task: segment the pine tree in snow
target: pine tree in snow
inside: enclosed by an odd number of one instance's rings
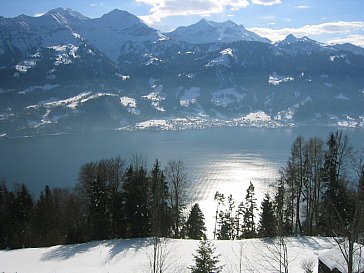
[[[218,266],[219,260],[219,255],[214,255],[215,249],[215,248],[211,242],[211,241],[207,240],[204,240],[200,241],[199,246],[197,250],[197,255],[194,255],[194,257],[195,265],[190,268],[192,273],[212,273],[210,272],[218,273],[222,272],[223,266]]]
[[[243,235],[244,238],[254,238],[256,235],[256,231],[255,222],[254,217],[255,219],[255,212],[257,209],[256,200],[255,195],[254,186],[251,181],[250,184],[247,190],[245,205],[246,205],[244,214]]]
[[[200,240],[206,238],[205,234],[206,230],[204,220],[204,216],[198,204],[196,203],[191,210],[190,214],[186,223],[186,233],[187,237],[191,239]]]

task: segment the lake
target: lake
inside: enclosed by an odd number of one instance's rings
[[[170,159],[182,160],[186,167],[190,184],[191,202],[199,201],[205,214],[207,225],[211,227],[212,216],[215,210],[213,200],[213,196],[217,190],[226,194],[232,193],[237,203],[244,199],[250,180],[255,185],[257,198],[259,202],[270,183],[275,181],[279,174],[279,170],[287,161],[292,143],[299,134],[307,138],[317,136],[326,139],[331,131],[337,130],[330,127],[307,127],[270,129],[229,127],[227,128],[214,128],[199,130],[169,131],[112,131],[93,133],[69,135],[43,136],[27,138],[0,139],[0,177],[5,178],[8,184],[20,182],[25,183],[36,196],[45,185],[53,186],[73,187],[77,180],[78,172],[83,163],[118,156],[128,161],[135,153],[143,155],[149,168],[157,157],[164,166]],[[364,148],[364,129],[344,129],[344,133],[348,134],[350,140],[354,147],[359,150]]]

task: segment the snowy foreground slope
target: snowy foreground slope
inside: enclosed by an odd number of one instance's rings
[[[126,273],[148,272],[149,257],[151,257],[152,247],[150,239],[129,239],[127,240],[95,241],[88,243],[75,245],[57,246],[46,248],[38,248],[7,251],[0,251],[0,272],[8,273],[13,272],[21,273],[25,272],[30,273],[54,272],[61,273],[88,273],[92,272],[103,273],[121,272]],[[223,272],[238,272],[240,260],[242,264],[243,272],[278,272],[278,253],[274,244],[270,240],[252,239],[239,241],[215,241],[216,254],[221,254],[220,258],[221,264],[225,265]],[[319,237],[301,237],[297,238],[287,238],[289,261],[289,271],[296,273],[304,272],[301,267],[302,261],[314,261],[314,272],[317,272],[317,256],[332,248],[335,244],[332,239]],[[190,240],[171,240],[167,243],[165,248],[169,254],[166,257],[167,272],[189,272],[189,268],[193,263],[193,256],[198,245],[198,241]]]

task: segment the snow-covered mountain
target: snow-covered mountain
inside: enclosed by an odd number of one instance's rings
[[[122,128],[131,129],[148,127],[170,129],[197,128],[212,126],[265,126],[272,127],[302,124],[324,124],[355,127],[364,127],[364,49],[353,45],[326,45],[305,37],[299,38],[289,35],[283,41],[273,44],[257,40],[248,32],[249,39],[242,39],[243,28],[231,22],[217,23],[204,20],[180,32],[186,34],[174,38],[172,33],[162,34],[157,30],[150,28],[134,15],[117,9],[100,18],[90,19],[74,11],[60,8],[49,12],[38,18],[23,16],[12,18],[0,18],[0,135],[27,135]],[[187,38],[192,32],[200,38],[198,43],[188,42]]]
[[[274,44],[278,47],[278,48],[287,50],[294,54],[300,53],[306,54],[310,54],[319,51],[326,51],[327,47],[325,44],[320,43],[305,36],[300,38],[298,38],[291,34],[288,34],[285,39]]]
[[[271,42],[266,38],[262,37],[253,32],[246,30],[243,25],[238,25],[230,20],[220,23],[203,19],[198,22],[192,25],[188,26],[178,27],[173,31],[165,34],[170,38],[194,44],[198,44],[222,42],[246,41]]]
[[[26,55],[30,54],[34,54],[37,49],[41,47],[45,47],[63,44],[79,44],[79,39],[73,32],[70,26],[78,24],[88,19],[87,18],[76,12],[66,9],[60,9],[52,10],[40,17],[33,17],[22,15],[15,18],[8,19],[3,17],[0,18],[0,49],[1,55],[12,53],[16,56],[20,54]]]
[[[81,36],[92,44],[112,60],[116,62],[120,54],[120,49],[122,45],[129,41],[136,42],[157,42],[155,41],[166,39],[166,37],[156,30],[149,27],[141,20],[137,17],[125,11],[116,9],[98,18],[89,20],[85,23],[75,27],[75,29]]]
[[[137,17],[127,12],[116,9],[104,15],[100,18],[90,19],[77,12],[70,9],[59,8],[50,11],[39,17],[32,17],[21,15],[15,18],[8,19],[3,17],[0,18],[0,49],[5,52],[6,49],[15,52],[19,50],[21,54],[30,54],[41,47],[45,47],[69,44],[79,45],[82,42],[89,42],[113,61],[117,61],[121,47],[126,41],[141,42],[147,41],[152,42],[167,38],[158,31],[149,27],[141,20]]]

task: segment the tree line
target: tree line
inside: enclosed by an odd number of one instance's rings
[[[348,272],[353,272],[353,266],[354,244],[363,241],[364,237],[364,161],[363,154],[354,150],[347,136],[338,131],[330,134],[327,140],[315,137],[305,140],[302,136],[298,136],[293,143],[289,158],[280,171],[279,179],[271,184],[271,190],[265,194],[260,207],[259,216],[254,195],[254,187],[251,182],[248,188],[245,201],[236,206],[231,194],[228,198],[218,192],[214,195],[217,206],[215,220],[214,239],[235,239],[259,237],[276,237],[286,253],[284,237],[305,235],[314,236],[327,236],[335,238],[342,253],[347,263]],[[283,264],[287,273],[288,267],[286,259]],[[258,223],[254,223],[254,219],[258,219]]]
[[[51,189],[47,186],[41,191],[39,198],[35,199],[28,189],[25,184],[17,185],[10,191],[3,180],[0,184],[0,249],[30,247],[49,246],[57,244],[67,244],[114,238],[160,237],[200,239],[204,237],[205,226],[202,212],[196,203],[186,216],[187,184],[186,171],[182,161],[169,161],[163,171],[159,161],[155,160],[152,168],[148,170],[142,156],[134,156],[128,166],[120,157],[86,163],[80,168],[78,182],[74,189],[55,188]]]
[[[298,136],[293,143],[289,158],[280,171],[279,179],[272,182],[270,191],[265,194],[258,212],[253,183],[251,181],[247,190],[245,200],[237,205],[231,194],[227,197],[217,191],[214,198],[216,202],[215,227],[214,231],[216,239],[235,239],[259,237],[274,237],[280,232],[287,236],[304,235],[343,236],[353,232],[357,236],[364,231],[363,215],[364,177],[364,165],[363,154],[354,151],[347,137],[340,132],[330,133],[326,144],[323,139],[314,137],[306,141],[302,136]],[[257,218],[259,223],[254,223]],[[350,227],[351,231],[346,230]]]
[[[172,160],[163,168],[157,159],[149,171],[143,157],[135,155],[128,164],[119,157],[86,163],[81,167],[77,184],[74,189],[50,188],[47,185],[36,200],[25,185],[19,185],[10,191],[4,182],[0,183],[0,248],[16,248],[87,242],[85,241],[117,238],[159,237],[201,239],[205,237],[204,215],[197,203],[186,214],[186,206],[189,194],[188,189],[187,172],[182,162]],[[364,162],[353,149],[347,137],[340,132],[330,133],[326,141],[320,138],[311,138],[307,140],[300,136],[293,143],[289,158],[280,172],[278,181],[272,181],[271,190],[265,194],[259,211],[255,195],[253,182],[249,183],[244,201],[236,204],[232,196],[225,196],[217,191],[215,195],[216,207],[214,233],[214,238],[222,240],[261,237],[308,235],[343,236],[349,239],[353,244],[364,230],[363,226],[364,196]]]

